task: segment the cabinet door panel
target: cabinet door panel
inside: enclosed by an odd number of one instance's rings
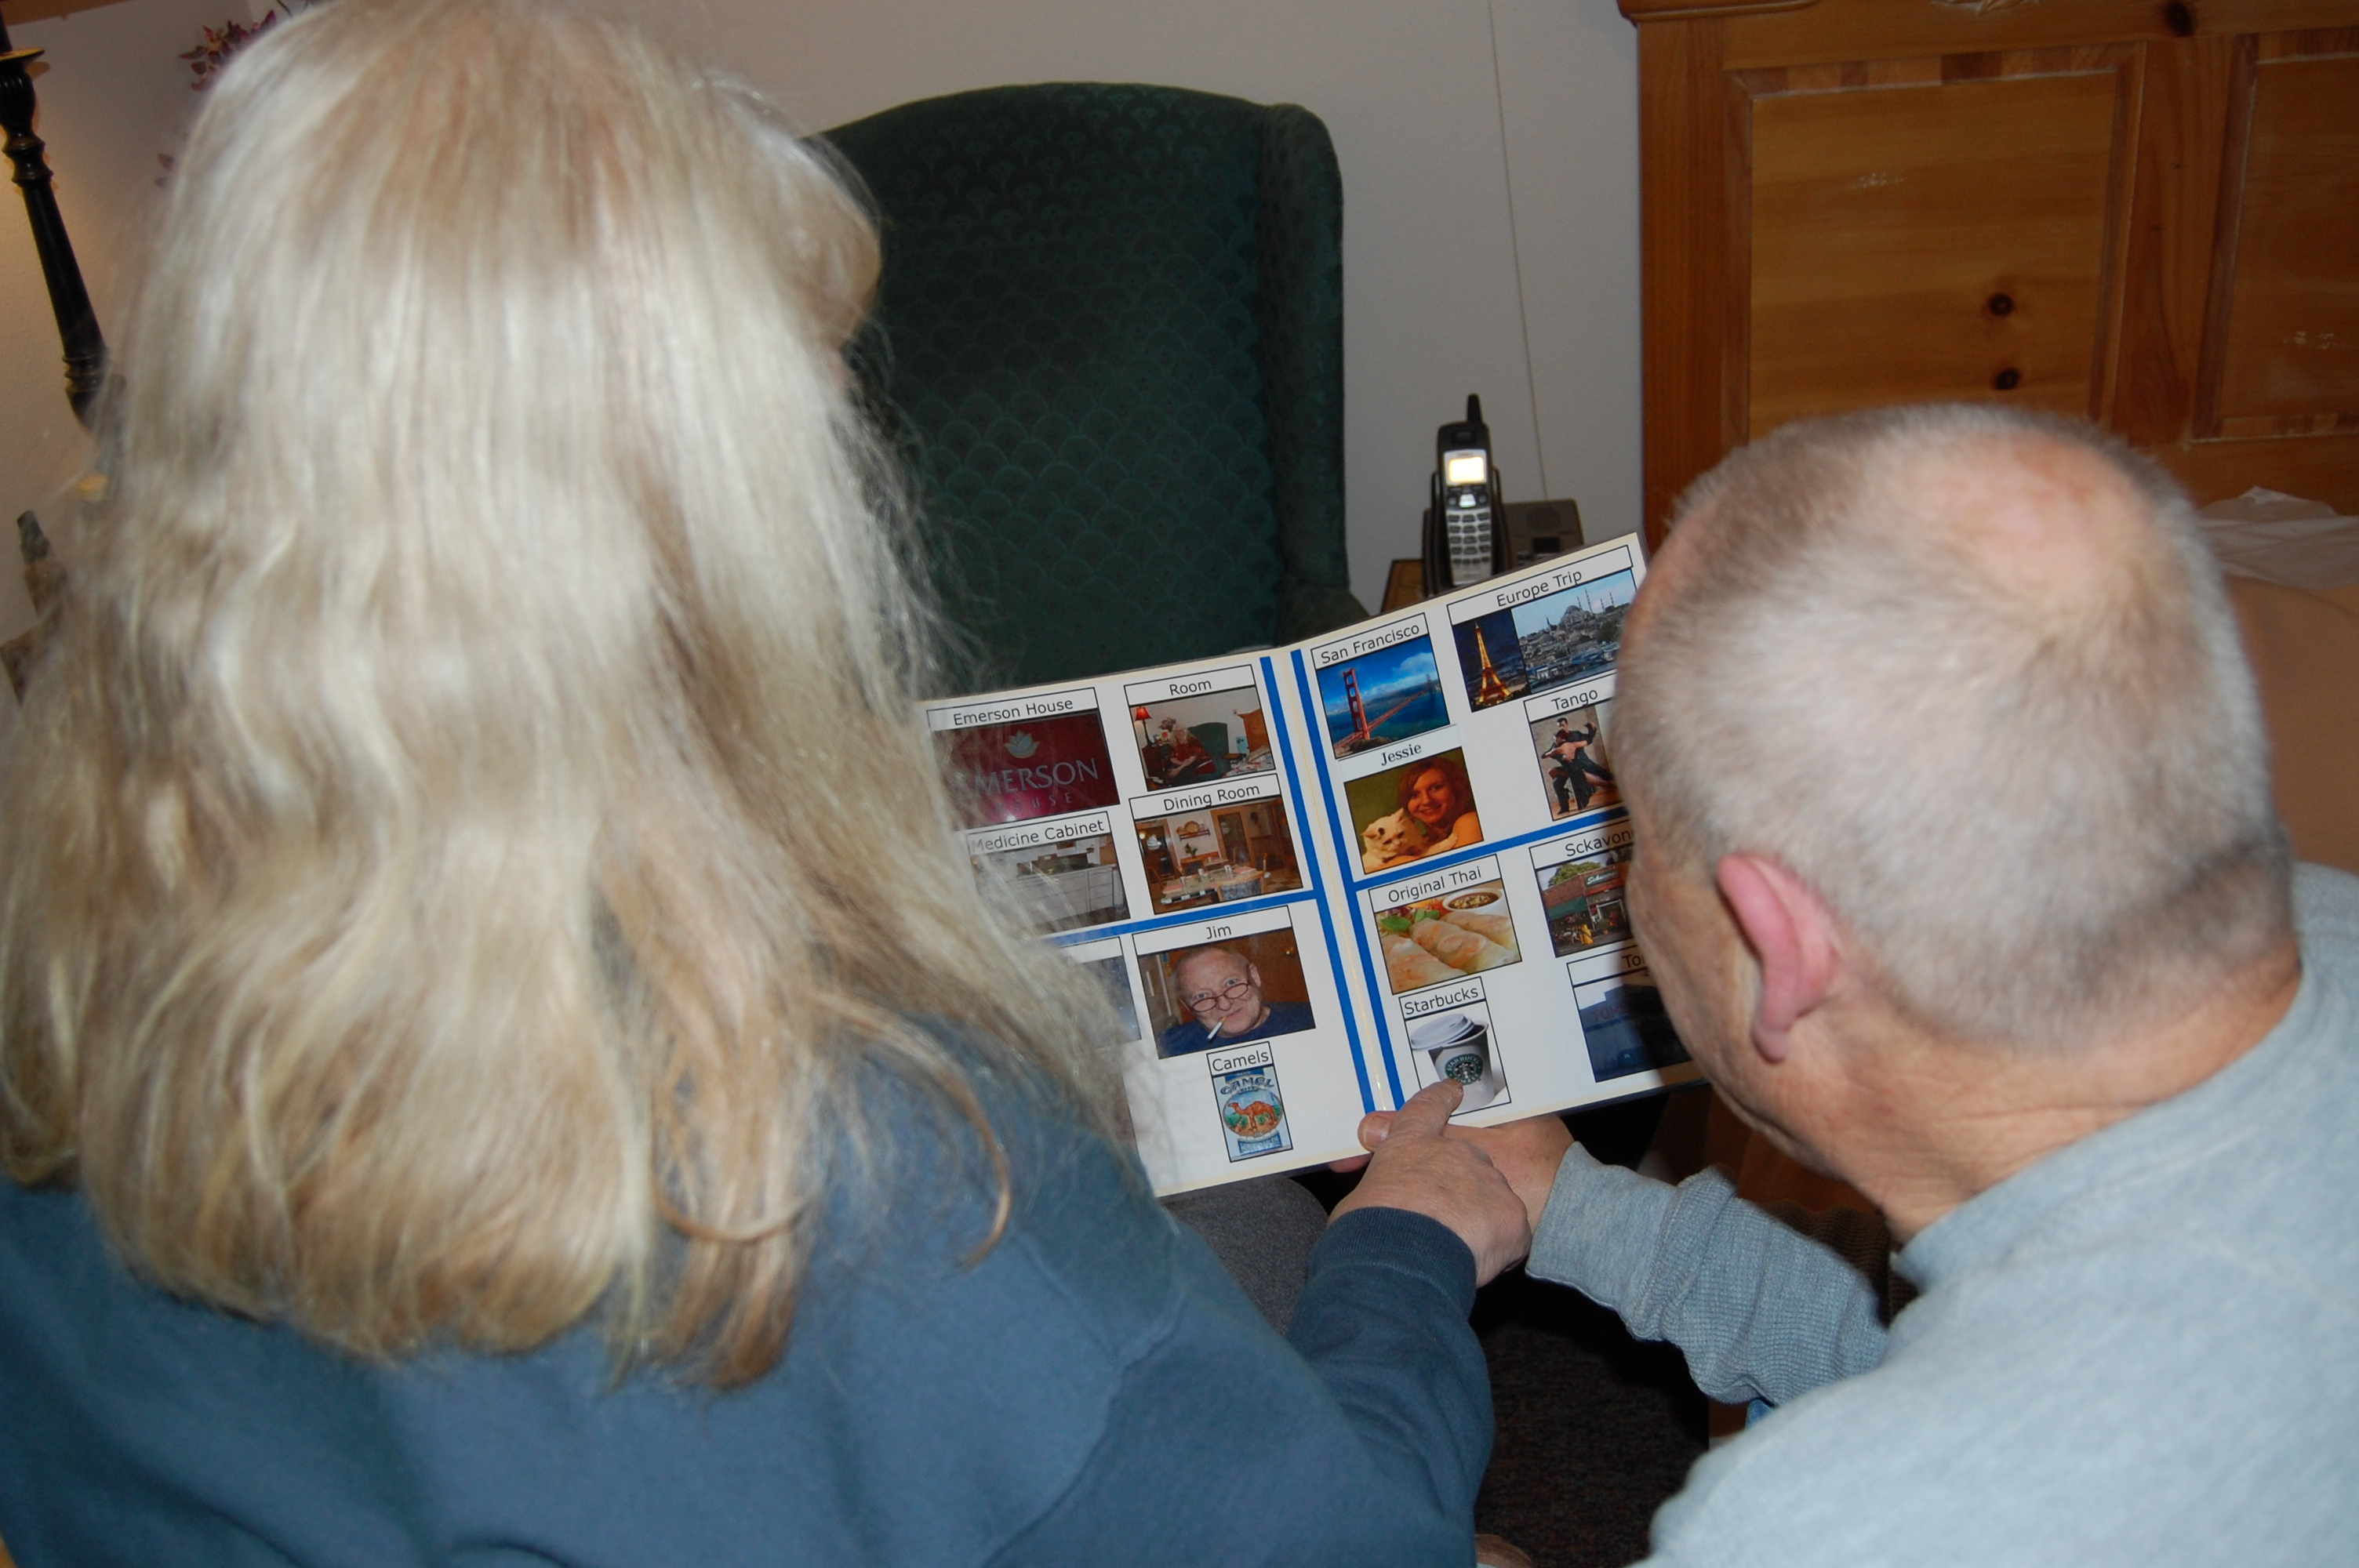
[[[2263,60],[2255,70],[2249,138],[2236,208],[2238,219],[2218,406],[2218,433],[2232,437],[2359,425],[2359,55],[2332,59]]]
[[[2104,70],[1766,96],[1752,103],[1749,433],[1755,438],[1793,418],[1898,402],[1956,398],[1995,398],[2084,415],[2097,413],[2108,274],[2108,214],[2124,165],[2123,71]]]

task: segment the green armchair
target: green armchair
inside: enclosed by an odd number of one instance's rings
[[[1153,85],[1059,83],[983,90],[909,103],[824,133],[869,189],[884,236],[878,312],[850,354],[869,397],[906,456],[923,510],[921,535],[945,609],[975,643],[970,687],[1055,681],[1297,639],[1366,615],[1349,589],[1343,521],[1340,178],[1327,130],[1309,111]]]

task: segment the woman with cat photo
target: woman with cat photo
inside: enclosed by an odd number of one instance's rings
[[[1364,868],[1371,873],[1431,855],[1479,844],[1484,837],[1462,757],[1453,752],[1411,764],[1401,771],[1397,781],[1399,809],[1370,824],[1364,833]]]

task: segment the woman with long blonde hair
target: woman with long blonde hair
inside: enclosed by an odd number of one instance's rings
[[[745,95],[700,77],[629,29],[532,0],[337,0],[275,30],[221,78],[196,122],[125,335],[102,449],[113,488],[23,717],[0,829],[0,1533],[26,1568],[50,1562],[1055,1561],[1109,1539],[1140,1560],[1414,1559],[1460,1549],[1488,1433],[1460,1290],[1518,1242],[1364,1201],[1304,1297],[1326,1358],[1316,1370],[1268,1332],[1198,1244],[1162,1218],[1114,1134],[1103,1005],[1079,970],[995,917],[951,848],[953,818],[911,698],[928,678],[928,622],[903,568],[892,481],[846,395],[839,351],[868,303],[877,242],[855,199]],[[1431,1299],[1371,1311],[1348,1244],[1381,1250]],[[1407,1359],[1431,1365],[1398,1389],[1335,1370]]]

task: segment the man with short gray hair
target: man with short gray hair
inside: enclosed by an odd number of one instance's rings
[[[2359,1562],[2359,1237],[2343,1194],[2359,1162],[2359,878],[2289,864],[2270,802],[2263,725],[2233,620],[2183,495],[2158,470],[2082,426],[1978,407],[1930,407],[1792,426],[1734,456],[1695,487],[1633,611],[1611,736],[1636,834],[1629,905],[1650,967],[1689,1049],[1732,1107],[1783,1150],[1862,1190],[1884,1213],[1918,1298],[1885,1327],[1868,1283],[1832,1254],[1738,1200],[1715,1172],[1672,1189],[1568,1150],[1550,1119],[1476,1133],[1532,1213],[1531,1270],[1614,1306],[1638,1335],[1679,1342],[1708,1394],[1780,1407],[1702,1463],[1655,1523],[1662,1563]]]

